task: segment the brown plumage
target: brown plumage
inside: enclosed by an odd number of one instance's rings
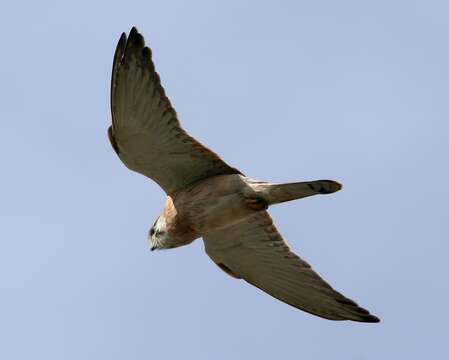
[[[149,239],[153,249],[166,249],[186,245],[203,236],[206,252],[217,265],[230,276],[245,280],[276,298],[302,310],[327,319],[378,322],[378,318],[335,290],[312,269],[309,264],[293,253],[276,228],[266,209],[270,205],[314,195],[332,193],[341,189],[341,185],[334,181],[322,180],[283,184],[274,184],[250,179],[233,167],[228,165],[215,153],[201,144],[182,129],[175,111],[165,93],[151,58],[151,51],[145,46],[143,38],[134,27],[127,38],[125,34],[120,37],[113,60],[111,87],[112,126],[108,130],[108,137],[115,152],[127,167],[150,178],[159,184],[167,194],[165,208],[150,230]]]

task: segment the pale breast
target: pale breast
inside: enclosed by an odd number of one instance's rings
[[[195,184],[174,194],[167,203],[166,208],[167,216],[175,218],[179,216],[179,220],[175,222],[175,226],[185,226],[186,223],[196,232],[202,235],[211,231],[228,226],[240,221],[255,211],[245,206],[245,199],[249,194],[254,192],[246,182],[244,177],[237,175],[223,175],[210,178]]]

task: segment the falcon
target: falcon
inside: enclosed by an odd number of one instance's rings
[[[235,279],[243,279],[272,296],[298,309],[331,320],[349,320],[361,322],[379,322],[379,319],[353,301],[335,290],[313,270],[309,264],[293,252],[275,226],[266,208],[271,205],[319,194],[331,194],[341,189],[341,185],[334,181],[324,180],[277,184],[251,179],[235,168],[227,164],[215,153],[188,134],[180,125],[177,115],[166,94],[153,64],[151,50],[146,46],[142,36],[134,26],[127,37],[123,32],[118,42],[113,60],[111,87],[111,101],[112,123],[108,130],[108,136],[112,146],[121,161],[130,169],[148,177],[160,185],[167,195],[164,209],[149,231],[148,238],[152,250],[168,249],[186,245],[201,237],[204,241],[206,254],[225,272]]]

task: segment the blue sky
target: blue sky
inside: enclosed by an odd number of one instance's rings
[[[449,78],[447,36],[449,31],[448,4],[443,1],[307,1],[196,1],[62,2],[45,0],[38,2],[10,2],[1,8],[0,28],[2,34],[0,127],[2,163],[0,215],[0,357],[6,359],[271,359],[275,358],[440,359],[449,353],[447,334],[449,320],[448,239]],[[295,181],[328,178],[343,182],[344,190],[334,195],[309,198],[273,207],[271,213],[289,244],[336,288],[383,319],[379,325],[327,321],[296,310],[223,273],[204,253],[202,240],[178,250],[150,253],[146,233],[164,205],[164,194],[156,184],[125,168],[111,149],[105,132],[110,123],[109,90],[112,55],[119,35],[136,24],[153,50],[157,70],[185,128],[249,176],[262,180]]]

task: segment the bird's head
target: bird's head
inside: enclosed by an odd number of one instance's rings
[[[148,239],[152,250],[171,248],[171,239],[169,234],[167,230],[167,225],[164,217],[160,216],[149,230]]]

